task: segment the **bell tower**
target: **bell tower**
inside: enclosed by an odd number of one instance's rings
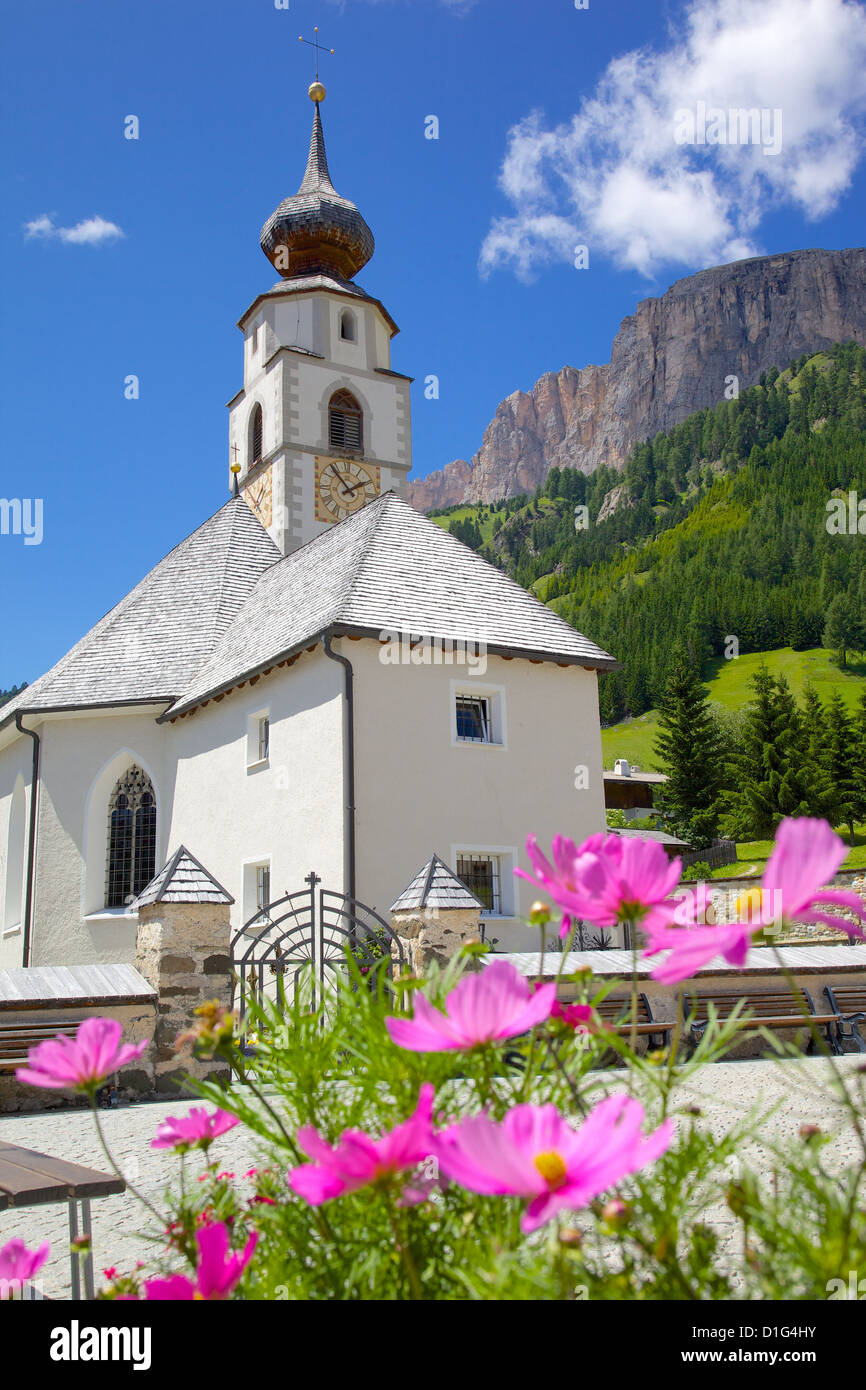
[[[254,300],[238,322],[244,341],[243,387],[228,404],[230,462],[242,494],[285,554],[294,550],[389,488],[403,494],[411,465],[410,378],[391,370],[390,343],[399,329],[382,303],[357,285],[354,278],[374,254],[374,236],[356,206],[334,189],[328,166],[320,109],[326,93],[318,76],[308,90],[314,111],[308,161],[298,193],[284,199],[265,223],[260,236],[263,251],[280,278]]]

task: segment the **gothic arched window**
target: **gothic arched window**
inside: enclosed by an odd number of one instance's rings
[[[248,466],[252,466],[261,459],[263,447],[263,414],[261,405],[256,404],[252,413],[249,432],[249,447]]]
[[[143,890],[155,875],[156,839],[156,801],[150,778],[134,763],[117,782],[109,801],[106,908],[123,907]]]
[[[361,450],[363,446],[363,418],[361,406],[351,392],[341,389],[332,396],[329,405],[329,440],[331,447],[342,449]]]

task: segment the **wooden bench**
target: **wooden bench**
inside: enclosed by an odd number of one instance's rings
[[[701,988],[690,990],[684,1000],[684,1019],[692,1048],[698,1045],[709,1024],[708,1010],[711,1003],[720,1022],[728,1020],[738,1005],[743,1004],[745,1016],[737,1021],[737,1026],[746,1029],[764,1028],[774,1030],[804,1027],[809,1029],[808,1053],[814,1050],[814,1028],[822,1028],[831,1051],[838,1053],[835,1029],[838,1019],[837,1011],[817,1013],[810,992],[799,987],[796,994],[786,985],[746,994],[736,994]]]
[[[853,1042],[857,1051],[866,1052],[866,1044],[860,1026],[866,1018],[866,982],[856,985],[842,985],[826,986],[824,992],[831,1007],[837,1015],[836,1038],[839,1053],[844,1052],[844,1042]]]
[[[634,1033],[639,1036],[648,1035],[648,1046],[653,1049],[662,1049],[668,1036],[676,1026],[673,1022],[667,1023],[655,1019],[647,996],[643,992],[637,995],[638,1017],[635,1026],[631,1022],[631,995],[609,995],[595,1006],[595,1010],[609,1031],[615,1032],[618,1036],[627,1037]]]
[[[118,1194],[125,1190],[127,1184],[119,1177],[0,1141],[0,1211],[64,1201],[68,1202],[70,1242],[75,1242],[80,1232],[92,1235],[90,1204],[92,1198]],[[85,1297],[92,1300],[94,1294],[92,1238],[91,1245],[83,1258]],[[71,1250],[70,1259],[72,1300],[80,1299],[80,1280],[79,1255]],[[78,1206],[80,1202],[80,1227]]]
[[[622,994],[607,997],[594,1007],[607,1031],[626,1037],[630,1036],[633,1030],[630,1020],[631,1010],[631,996]],[[676,1024],[655,1020],[647,995],[639,993],[637,997],[638,1009],[638,1019],[633,1032],[640,1036],[648,1035],[649,1046],[654,1049],[662,1049],[667,1036],[673,1031]],[[524,1069],[525,1061],[521,1053],[510,1051],[503,1057],[506,1064],[519,1070]]]
[[[63,1020],[34,1023],[0,1023],[0,1072],[12,1071],[27,1064],[29,1048],[47,1040],[55,1038],[59,1034],[74,1038],[81,1020]]]

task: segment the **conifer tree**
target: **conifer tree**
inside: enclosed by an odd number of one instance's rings
[[[679,648],[660,705],[659,731],[654,751],[669,779],[659,797],[659,808],[666,822],[676,834],[696,848],[705,848],[716,834],[718,822],[717,799],[723,776],[722,742],[718,728],[710,710],[707,693],[695,668]]]
[[[843,701],[838,691],[834,691],[827,712],[824,765],[828,774],[832,791],[833,808],[828,817],[833,825],[846,825],[850,834],[850,843],[854,845],[854,827],[857,816],[856,762],[858,753],[854,727]]]

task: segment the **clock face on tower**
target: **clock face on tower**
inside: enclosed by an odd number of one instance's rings
[[[264,472],[258,474],[244,489],[244,497],[248,504],[263,526],[267,528],[271,526],[273,518],[271,470],[269,466]]]
[[[380,475],[378,466],[354,459],[349,460],[316,457],[316,519],[325,522],[337,522],[361,508],[370,500],[378,495],[380,490]]]

